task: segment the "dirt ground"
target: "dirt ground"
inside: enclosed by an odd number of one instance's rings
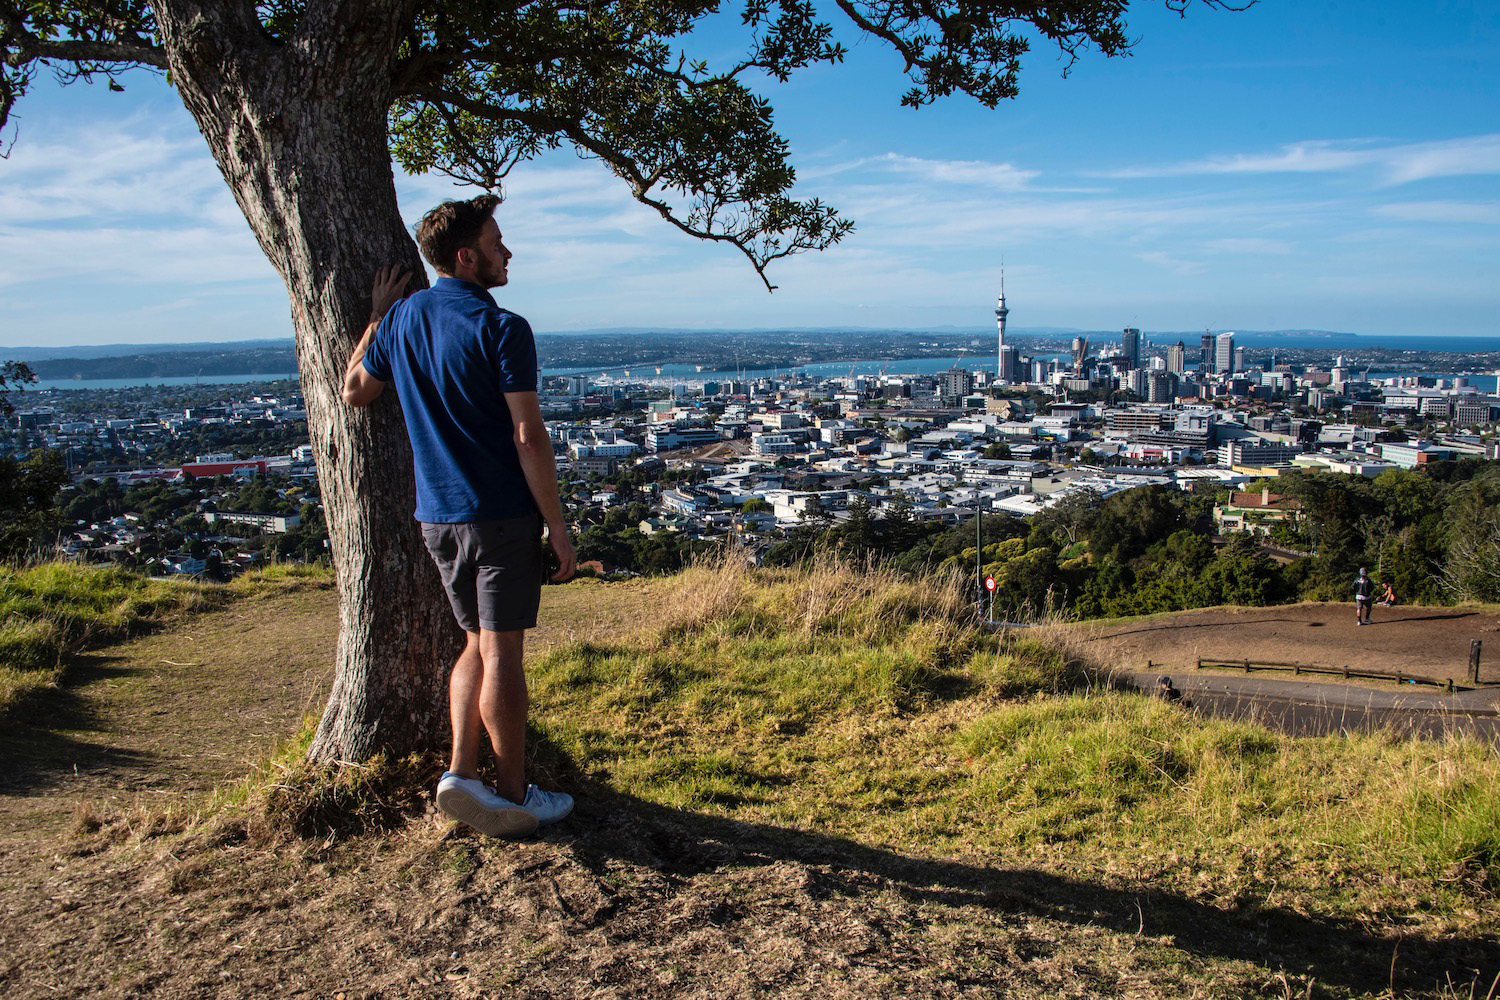
[[[661,808],[575,775],[579,812],[561,827],[518,845],[486,840],[428,814],[392,831],[328,840],[258,842],[242,821],[192,827],[171,818],[199,807],[321,706],[336,630],[334,591],[301,589],[247,600],[80,659],[65,694],[0,740],[0,994],[7,996],[160,996],[474,997],[518,993],[541,997],[908,996],[1350,996],[1429,988],[1446,970],[1500,967],[1500,946],[1491,936],[1407,933],[1394,970],[1390,938],[1358,921],[1313,915],[1269,900],[1215,899],[1158,888],[1152,871],[1106,876],[967,858],[917,858],[796,829],[766,828]],[[549,590],[532,651],[574,636],[617,634],[650,615],[651,589],[640,583],[588,594],[586,617],[569,589]],[[1226,635],[1219,622],[1122,625],[1111,640],[1164,659],[1162,639],[1173,635],[1181,656]],[[1319,614],[1313,609],[1278,609],[1236,616],[1271,649],[1289,650]],[[1446,627],[1456,634],[1494,618],[1434,618],[1400,628]],[[1335,615],[1318,627],[1337,637]]]
[[[1152,667],[1179,672],[1193,669],[1198,658],[1219,658],[1398,671],[1461,682],[1468,676],[1471,640],[1482,641],[1480,680],[1500,683],[1500,613],[1461,608],[1375,607],[1371,626],[1357,626],[1352,605],[1311,603],[1267,608],[1223,609],[1179,613],[1120,623],[1079,625],[1087,635],[1083,647],[1100,658],[1137,671]]]

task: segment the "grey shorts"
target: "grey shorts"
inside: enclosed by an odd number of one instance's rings
[[[424,541],[437,566],[457,622],[466,632],[522,630],[535,627],[542,583],[541,518],[535,514],[509,519],[454,523],[421,523]]]

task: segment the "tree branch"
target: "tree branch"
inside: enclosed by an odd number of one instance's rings
[[[731,191],[709,187],[689,191],[686,180],[672,177],[671,165],[663,161],[653,166],[641,163],[627,150],[589,131],[582,122],[540,110],[505,106],[457,92],[433,91],[421,98],[430,105],[451,107],[487,121],[516,123],[535,134],[561,135],[582,152],[606,163],[626,184],[634,199],[655,211],[662,219],[694,238],[729,244],[745,255],[769,292],[776,289],[764,273],[771,262],[807,250],[828,248],[852,231],[853,225],[816,200],[801,203],[777,194],[752,200]],[[654,192],[664,179],[694,199],[685,216]],[[738,204],[743,210],[727,216]]]
[[[167,69],[165,51],[159,46],[153,45],[124,22],[103,15],[99,24],[103,30],[120,33],[123,37],[115,40],[104,40],[85,38],[42,38],[27,28],[27,23],[20,8],[9,4],[0,13],[4,26],[0,33],[0,48],[5,49],[4,64],[15,69],[39,59],[88,64],[139,64],[161,69]]]

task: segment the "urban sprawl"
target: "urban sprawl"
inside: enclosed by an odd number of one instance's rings
[[[1232,333],[1204,335],[1198,343],[1147,346],[1135,328],[1102,345],[1077,338],[1070,353],[1028,359],[1006,340],[1004,294],[997,305],[997,351],[983,371],[964,366],[928,375],[896,374],[816,376],[800,371],[751,378],[633,379],[626,373],[543,378],[543,397],[570,516],[578,524],[594,523],[627,503],[647,515],[631,526],[643,534],[674,533],[685,539],[732,539],[755,553],[812,518],[835,524],[855,505],[876,514],[896,508],[915,520],[957,523],[982,513],[1026,518],[1082,489],[1103,497],[1147,483],[1216,491],[1218,530],[1264,532],[1282,516],[1271,491],[1233,491],[1296,467],[1366,476],[1469,456],[1494,460],[1500,396],[1470,386],[1468,378],[1419,375],[1374,379],[1337,359],[1325,366],[1267,363],[1248,367]],[[6,450],[18,457],[45,447],[71,457],[61,508],[83,516],[68,522],[60,549],[72,558],[128,561],[165,574],[230,574],[271,557],[310,558],[325,552],[312,446],[304,441],[277,455],[250,455],[238,447],[167,466],[150,459],[187,432],[250,426],[305,432],[306,412],[298,392],[286,391],[165,412],[141,401],[134,412],[64,416],[57,405],[18,405]],[[192,503],[141,502],[148,510],[124,509],[126,498],[174,496]],[[117,461],[71,461],[101,451]],[[57,395],[26,392],[22,404]],[[618,486],[623,472],[643,487]],[[301,533],[296,545],[274,536]]]

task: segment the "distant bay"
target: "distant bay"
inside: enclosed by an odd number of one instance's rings
[[[67,390],[136,388],[146,386],[173,386],[235,384],[289,380],[296,383],[299,376],[294,373],[222,374],[195,376],[144,377],[136,378],[39,380],[26,387],[27,392],[42,389]]]

